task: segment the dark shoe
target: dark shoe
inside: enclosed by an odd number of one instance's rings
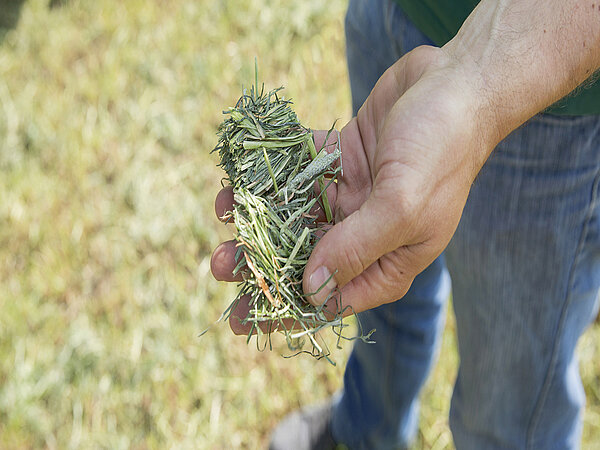
[[[272,434],[270,443],[269,450],[335,450],[336,444],[331,433],[331,403],[329,402],[324,405],[308,407],[292,413],[287,416],[277,425]]]

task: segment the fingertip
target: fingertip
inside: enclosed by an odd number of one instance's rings
[[[319,267],[311,273],[309,273],[305,283],[305,292],[308,296],[307,298],[309,302],[315,306],[321,305],[331,297],[333,290],[337,287],[337,283],[334,277],[325,265]]]
[[[210,266],[213,277],[219,281],[241,281],[242,277],[240,273],[234,275],[233,271],[237,265],[235,259],[236,247],[237,243],[233,240],[221,243],[213,252],[211,256]]]
[[[258,333],[257,327],[251,322],[244,323],[244,320],[248,317],[251,308],[249,303],[250,299],[250,295],[243,295],[234,307],[229,317],[229,325],[233,333],[237,335],[243,335],[247,336],[251,332],[253,336]],[[291,330],[295,325],[298,326],[295,320],[291,319],[285,319],[283,322],[283,328],[281,328],[281,324],[276,321],[263,321],[258,323],[258,328],[260,328],[261,332],[267,334],[274,333],[286,329]],[[326,308],[329,309],[329,303]]]
[[[253,327],[253,323],[243,321],[248,317],[250,310],[250,295],[243,295],[239,300],[233,309],[229,317],[229,325],[234,334],[239,335],[257,334],[257,328]],[[272,332],[277,331],[273,326],[274,322],[262,322],[257,325],[263,333]]]
[[[234,200],[234,195],[232,186],[227,186],[219,191],[215,199],[215,212],[220,221],[226,221],[225,215],[229,212],[233,210]]]
[[[238,301],[231,313],[229,317],[229,325],[233,333],[237,335],[247,335],[251,330],[251,324],[242,322],[247,316],[250,308],[248,302],[250,297],[247,295],[243,295]]]

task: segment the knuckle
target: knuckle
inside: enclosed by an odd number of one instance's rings
[[[375,194],[378,198],[380,204],[385,205],[393,205],[393,214],[391,214],[390,220],[396,227],[414,221],[421,213],[425,199],[426,193],[416,185],[410,181],[414,176],[408,177],[404,174],[414,172],[409,166],[397,162],[393,162],[386,165],[378,176],[382,180],[381,187]]]
[[[384,290],[390,294],[389,302],[394,301],[404,296],[410,287],[414,276],[406,270],[404,262],[398,252],[391,252],[381,257],[378,261],[379,266],[385,286]]]
[[[343,247],[342,252],[343,261],[345,261],[350,272],[345,274],[340,274],[340,278],[347,278],[347,279],[339,281],[346,282],[363,272],[369,265],[365,259],[366,252],[363,250],[361,245],[357,242],[354,242]]]

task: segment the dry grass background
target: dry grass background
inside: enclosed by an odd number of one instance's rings
[[[341,386],[344,362],[351,345],[333,353],[338,367],[304,357],[283,360],[281,342],[273,352],[260,353],[221,324],[200,339],[196,335],[214,322],[233,296],[233,287],[217,283],[210,277],[209,260],[212,247],[232,233],[215,220],[212,203],[222,176],[209,152],[216,143],[215,130],[222,118],[220,111],[238,99],[242,85],[252,82],[254,57],[259,59],[261,78],[269,88],[284,85],[305,125],[327,129],[336,117],[346,122],[350,115],[349,92],[344,62],[343,21],[345,1],[289,0],[208,1],[204,0],[53,1],[31,0],[23,3],[17,27],[0,35],[0,328],[0,448],[260,448],[265,446],[270,428],[288,411],[326,397]],[[449,318],[439,362],[424,392],[421,431],[416,448],[452,448],[446,415],[457,363],[453,317]],[[588,395],[585,423],[585,448],[600,447],[600,326],[594,326],[581,342],[582,371]],[[20,2],[1,1],[0,8],[7,16]]]

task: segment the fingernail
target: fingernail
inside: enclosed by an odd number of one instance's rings
[[[310,293],[314,293],[315,294],[309,297],[310,302],[315,305],[320,305],[324,303],[330,293],[337,285],[335,281],[326,267],[321,266],[310,275],[308,284],[309,284]]]

